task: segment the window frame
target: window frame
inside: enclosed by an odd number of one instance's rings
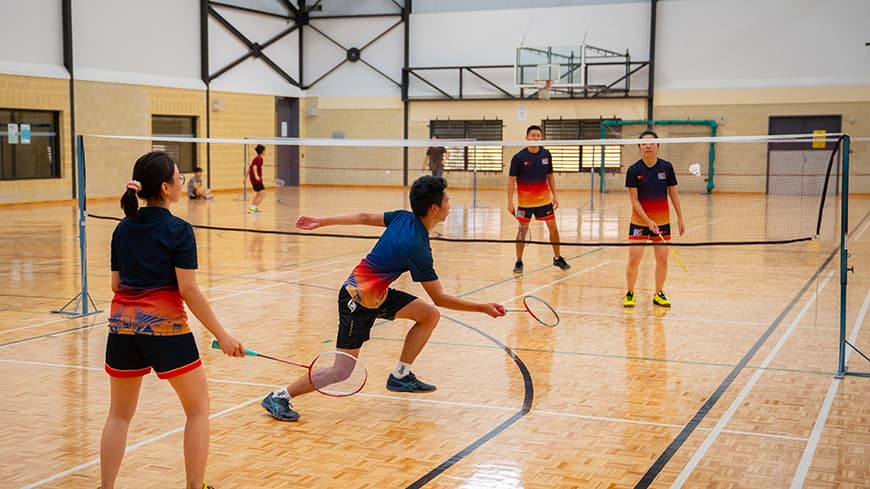
[[[551,154],[554,173],[587,173],[600,170],[600,163],[601,145],[559,145],[546,147]],[[540,122],[544,132],[544,139],[550,141],[562,139],[575,140],[599,139],[601,119],[545,119]],[[605,173],[619,173],[621,169],[621,145],[604,145],[605,151]],[[576,168],[571,168],[558,160],[565,158],[575,157],[577,162]]]
[[[10,113],[9,120],[0,121],[0,159],[2,159],[3,147],[7,145],[12,146],[21,146],[22,142],[12,145],[8,144],[8,123],[17,124],[28,123],[21,114],[37,114],[50,116],[52,129],[46,134],[40,134],[44,131],[33,131],[33,125],[31,121],[31,145],[34,138],[39,137],[45,137],[49,139],[47,146],[50,154],[49,165],[49,174],[44,176],[18,176],[19,161],[17,155],[11,166],[16,171],[10,176],[4,176],[2,168],[2,162],[0,162],[0,181],[42,180],[62,178],[61,173],[61,142],[59,125],[60,121],[60,112],[49,110],[6,108],[0,106],[0,111],[6,111]]]
[[[195,115],[179,115],[151,114],[151,121],[152,137],[197,137],[197,129],[198,117]],[[162,151],[166,152],[172,156],[181,173],[193,173],[195,168],[198,167],[198,160],[197,143],[189,142],[170,142],[152,141],[152,151]],[[155,119],[166,119],[179,121],[183,120],[191,124],[191,134],[155,132],[154,127]],[[180,161],[167,146],[176,145],[180,148],[184,145],[189,145],[189,149],[191,156],[190,165],[188,169],[186,161]],[[180,149],[176,152],[182,155],[182,150]]]
[[[494,173],[504,173],[504,146],[446,146],[448,158],[443,171],[470,171]],[[441,139],[461,139],[495,141],[502,141],[504,125],[501,119],[463,120],[447,120],[431,120],[429,124],[430,139],[434,135]],[[462,161],[461,166],[456,165],[457,160]]]

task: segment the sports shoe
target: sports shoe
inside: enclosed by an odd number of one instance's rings
[[[635,305],[635,294],[630,291],[626,293],[624,297],[623,302],[624,307],[634,307]]]
[[[665,307],[671,307],[671,303],[666,297],[663,292],[654,293],[653,299],[653,303],[660,306]]]
[[[203,485],[203,489],[216,489],[213,486],[209,485],[208,485],[204,483]]]
[[[299,414],[293,410],[291,405],[288,399],[281,397],[275,397],[271,391],[262,401],[261,404],[274,418],[283,421],[295,421],[299,418]]]
[[[513,273],[518,274],[524,273],[523,272],[523,262],[520,260],[517,260],[513,269]]]
[[[392,373],[389,376],[386,384],[386,388],[391,391],[400,392],[431,392],[436,390],[436,386],[425,383],[417,379],[415,375],[410,371],[406,376],[400,379],[396,378]]]
[[[571,268],[571,265],[567,263],[565,259],[561,256],[558,256],[553,258],[553,265],[563,270],[567,270]]]

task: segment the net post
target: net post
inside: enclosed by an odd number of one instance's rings
[[[247,146],[246,142],[243,146],[243,196],[242,194],[243,209],[247,201],[246,197],[247,179]],[[247,139],[247,137],[244,138]]]
[[[846,333],[847,275],[850,270],[848,263],[848,251],[847,247],[848,231],[848,211],[849,181],[848,177],[849,167],[850,137],[846,134],[843,138],[841,147],[842,171],[841,179],[842,183],[841,202],[840,256],[840,293],[839,342],[837,378],[844,378],[847,368],[845,363]]]
[[[86,220],[87,213],[86,208],[86,188],[83,135],[76,135],[76,145],[78,189],[77,193],[79,212],[79,237],[81,280],[81,287],[80,292],[59,309],[50,310],[51,313],[66,314],[73,318],[86,316],[102,312],[97,307],[88,291],[87,270]]]

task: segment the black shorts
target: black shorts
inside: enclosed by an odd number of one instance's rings
[[[520,222],[530,222],[533,216],[538,220],[544,221],[554,219],[555,217],[554,212],[554,208],[552,204],[547,204],[547,205],[536,207],[518,207],[515,216]]]
[[[338,348],[347,349],[359,349],[364,342],[370,340],[370,331],[376,319],[394,320],[397,312],[418,298],[408,293],[390,288],[385,301],[376,309],[365,308],[351,298],[345,287],[341,287],[338,297],[339,323],[337,339],[336,343]]]
[[[648,227],[630,224],[629,233],[629,240],[645,240],[660,241],[659,237],[653,233]],[[670,240],[671,235],[670,232],[670,224],[663,224],[665,225],[658,226],[660,233],[665,240]]]
[[[152,367],[160,379],[168,379],[178,376],[195,369],[201,365],[201,361],[194,336],[190,333],[181,335],[161,336],[109,333],[107,341],[105,360],[105,370],[112,377],[125,378],[140,377],[148,374]]]
[[[263,183],[254,183],[252,182],[253,189],[257,192],[265,190],[265,187]]]

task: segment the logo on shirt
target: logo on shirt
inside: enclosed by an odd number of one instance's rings
[[[664,172],[659,172],[658,175],[658,180],[666,180],[666,173]]]
[[[645,177],[642,175],[637,175],[637,180],[641,180]]]
[[[530,161],[526,161],[522,164],[525,166],[527,166],[531,164],[531,162]]]
[[[543,165],[547,165],[549,164],[549,160],[548,158],[544,158],[541,160]]]

